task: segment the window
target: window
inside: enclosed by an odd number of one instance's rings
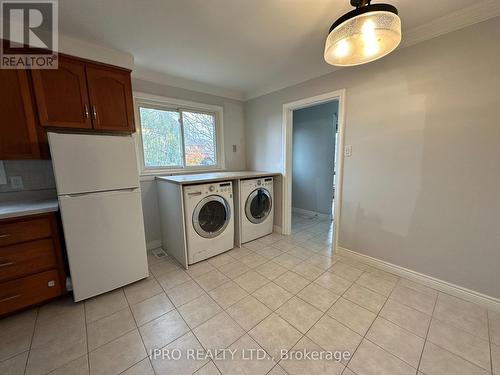
[[[164,173],[168,171],[191,169],[202,169],[206,170],[222,168],[223,166],[221,141],[222,127],[221,121],[222,115],[222,108],[218,107],[164,98],[143,96],[136,96],[137,121],[139,125],[139,147],[142,170],[142,174],[149,174]]]

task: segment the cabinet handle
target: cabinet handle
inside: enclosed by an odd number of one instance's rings
[[[89,117],[89,108],[87,104],[85,104],[84,107],[84,115],[87,120]]]
[[[3,267],[5,267],[10,266],[15,264],[15,262],[8,261],[0,263],[0,268]]]
[[[11,236],[11,234],[10,233],[6,233],[4,234],[0,234],[0,238],[6,238]]]
[[[16,295],[15,295],[3,298],[4,299],[0,299],[0,303],[10,301],[8,300],[12,300],[20,297],[22,295],[18,294]]]
[[[95,105],[92,106],[93,116],[94,120],[97,120],[97,111]]]

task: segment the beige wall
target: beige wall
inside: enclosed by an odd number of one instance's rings
[[[281,124],[283,103],[343,88],[347,89],[346,112],[346,144],[353,145],[353,156],[345,159],[344,188],[340,226],[340,246],[377,258],[495,297],[500,298],[500,76],[498,69],[500,58],[500,18],[493,19],[396,52],[379,61],[359,67],[343,69],[325,76],[254,99],[245,104],[245,125],[248,168],[260,170],[282,170]]]
[[[225,165],[227,170],[244,170],[246,167],[246,161],[244,137],[243,123],[244,119],[243,114],[243,103],[235,100],[159,84],[135,79],[132,80],[133,90],[167,97],[214,105],[223,106]],[[156,184],[155,180],[146,180],[141,182],[143,210],[146,238],[147,243],[158,242],[161,240]],[[237,152],[232,152],[232,145],[237,145]]]

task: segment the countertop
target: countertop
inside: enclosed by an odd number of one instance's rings
[[[219,181],[241,179],[251,178],[255,178],[267,176],[272,176],[281,175],[281,173],[273,172],[245,171],[229,171],[227,172],[201,173],[197,174],[176,175],[170,176],[157,176],[156,179],[165,181],[182,185],[187,184],[210,182]]]
[[[0,202],[0,219],[3,219],[16,217],[32,215],[50,212],[54,212],[59,210],[59,206],[57,198],[51,198],[49,199],[36,199],[13,201],[15,200],[10,201]]]

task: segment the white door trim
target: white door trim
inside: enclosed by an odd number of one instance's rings
[[[346,90],[342,89],[288,103],[283,104],[282,129],[283,159],[282,208],[282,234],[291,234],[292,196],[292,147],[293,125],[293,111],[299,109],[327,102],[338,99],[339,105],[338,124],[339,128],[338,141],[338,149],[336,153],[336,164],[337,168],[336,175],[335,202],[334,235],[332,245],[334,254],[337,250],[342,198],[343,175],[344,153],[345,115],[345,110]]]

